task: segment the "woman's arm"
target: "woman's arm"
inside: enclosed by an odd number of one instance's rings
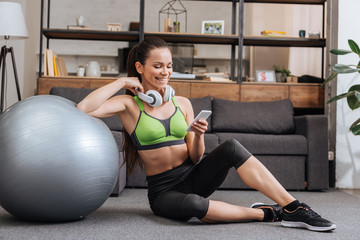
[[[206,120],[197,120],[192,126],[192,132],[188,132],[186,136],[186,142],[188,149],[190,159],[195,163],[197,163],[202,157],[205,151],[204,134],[207,129],[208,124]],[[189,100],[187,99],[183,102],[186,110],[186,120],[189,125],[193,120],[194,118],[193,108]]]
[[[106,117],[111,116],[125,109],[125,101],[120,100],[125,99],[128,97],[124,95],[111,97],[122,88],[126,88],[130,90],[135,93],[135,87],[142,91],[143,87],[137,78],[130,77],[123,77],[125,78],[120,78],[94,91],[87,96],[77,105],[78,109],[95,117]]]

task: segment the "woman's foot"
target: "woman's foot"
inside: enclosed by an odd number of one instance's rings
[[[282,226],[286,227],[305,228],[309,230],[316,231],[330,231],[335,229],[336,225],[333,223],[323,218],[318,214],[312,210],[309,206],[304,203],[300,203],[300,204],[297,209],[293,211],[289,211],[285,209],[283,209],[283,215]]]
[[[251,205],[251,209],[252,208],[260,209],[264,211],[264,217],[263,221],[270,222],[279,221],[283,220],[282,219],[283,208],[279,205],[278,204],[274,205],[269,205],[262,203],[255,203]]]

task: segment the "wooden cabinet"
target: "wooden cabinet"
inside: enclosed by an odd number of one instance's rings
[[[309,84],[265,83],[245,83],[241,84],[231,83],[218,83],[202,81],[173,80],[169,83],[174,89],[177,95],[189,98],[199,98],[207,96],[235,101],[247,102],[266,101],[273,101],[285,99],[290,99],[292,102],[295,108],[309,108],[324,109],[324,88],[319,84]],[[94,88],[97,88],[107,84],[115,80],[117,78],[102,78],[80,77],[42,77],[38,79],[38,85],[37,94],[49,94],[52,87]]]

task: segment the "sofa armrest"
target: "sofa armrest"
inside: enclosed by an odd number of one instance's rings
[[[328,118],[324,115],[305,115],[303,116],[298,116],[294,117],[295,123],[295,134],[299,134],[304,135],[307,139],[308,153],[306,165],[307,181],[307,190],[323,190],[329,188],[329,177],[328,154]]]

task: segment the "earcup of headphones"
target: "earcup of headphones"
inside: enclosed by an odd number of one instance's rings
[[[165,102],[169,102],[171,99],[171,98],[175,96],[175,91],[171,86],[167,85],[165,91],[164,96],[164,100]]]
[[[157,107],[162,105],[162,97],[160,93],[154,90],[148,90],[146,93],[147,96],[151,97],[153,101],[151,102],[149,102],[147,101],[150,106]]]

